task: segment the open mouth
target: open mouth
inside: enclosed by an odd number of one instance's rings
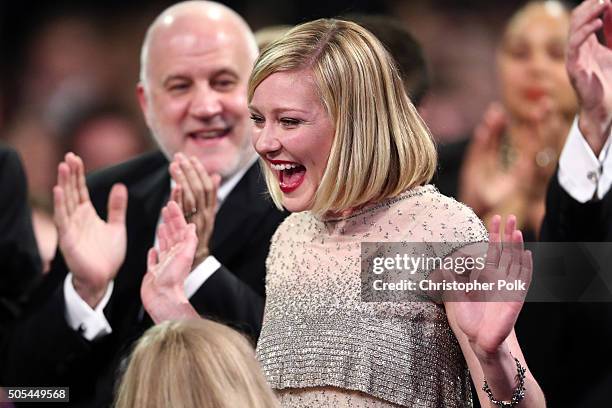
[[[280,188],[283,193],[288,193],[298,188],[304,180],[306,169],[304,166],[298,163],[279,161],[270,161],[272,170],[274,170],[277,174]]]
[[[211,130],[204,130],[189,132],[187,135],[189,138],[198,141],[206,141],[211,140],[220,139],[227,136],[231,131],[231,127],[226,128]]]

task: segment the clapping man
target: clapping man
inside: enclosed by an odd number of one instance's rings
[[[260,328],[264,298],[265,261],[271,236],[284,216],[264,197],[265,187],[250,141],[251,126],[246,98],[246,84],[258,50],[248,25],[235,13],[216,2],[190,1],[171,6],[157,18],[147,32],[141,55],[141,79],[137,90],[142,111],[160,150],[98,173],[85,180],[83,164],[77,156],[68,154],[58,170],[58,183],[54,190],[56,213],[61,248],[66,266],[59,260],[54,262],[52,274],[44,285],[54,293],[21,326],[12,339],[12,358],[9,362],[15,384],[53,383],[71,386],[71,402],[88,406],[106,406],[112,399],[112,389],[121,356],[150,323],[142,307],[140,289],[146,266],[148,249],[153,246],[161,209],[170,198],[180,202],[189,221],[195,224],[199,241],[191,274],[185,283],[185,295],[198,313],[223,321],[256,336]],[[33,341],[30,336],[45,336],[44,341]]]

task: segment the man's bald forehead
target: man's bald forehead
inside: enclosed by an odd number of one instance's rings
[[[245,50],[253,60],[257,57],[258,49],[254,36],[247,23],[235,12],[224,5],[209,1],[186,1],[174,5],[166,9],[156,18],[147,31],[141,52],[141,81],[144,81],[150,50],[155,43],[166,34],[181,30],[197,32],[205,36],[209,35],[214,36],[221,32],[228,33],[233,37],[244,42]]]

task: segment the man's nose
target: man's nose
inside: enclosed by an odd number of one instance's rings
[[[190,107],[190,112],[193,116],[204,119],[213,117],[222,112],[221,94],[212,89],[207,85],[201,85],[196,88]]]

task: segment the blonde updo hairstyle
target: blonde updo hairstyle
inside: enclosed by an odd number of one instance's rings
[[[395,61],[376,37],[357,23],[333,19],[320,19],[294,27],[284,36],[264,49],[257,60],[249,81],[248,98],[250,102],[258,85],[273,73],[306,70],[310,71],[323,104],[335,125],[334,139],[324,175],[313,199],[311,211],[319,215],[358,207],[398,195],[403,191],[429,182],[435,171],[437,159],[436,149],[430,132],[406,94]],[[282,193],[270,169],[263,165],[269,192],[277,207],[282,208]]]

